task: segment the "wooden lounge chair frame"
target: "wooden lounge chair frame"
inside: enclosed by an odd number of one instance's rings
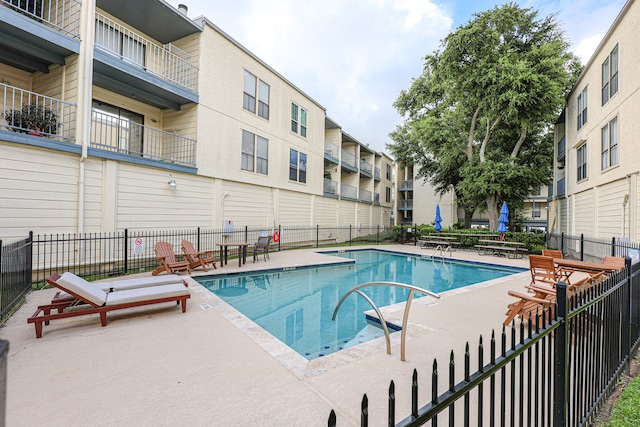
[[[564,256],[561,250],[546,249],[542,250],[542,256],[548,256],[554,258],[564,258]]]
[[[154,245],[154,250],[156,254],[156,259],[159,265],[151,274],[155,276],[165,271],[169,274],[171,274],[182,271],[187,271],[190,275],[190,264],[184,255],[177,255],[183,258],[182,262],[178,260],[171,243],[164,241],[159,241]]]
[[[561,280],[566,281],[569,285],[571,284],[569,277],[573,272],[560,267],[556,267],[553,258],[549,256],[533,255],[529,255],[529,261],[531,277],[531,284],[538,283],[538,282],[547,283],[553,285]]]
[[[259,255],[260,251],[262,252],[265,260],[270,259],[269,254],[269,250],[271,242],[271,236],[260,236],[253,249],[253,262],[255,262]]]
[[[58,281],[61,277],[58,273],[55,273],[45,280],[50,284],[73,296],[74,300],[39,306],[33,315],[27,319],[28,323],[33,323],[35,327],[36,338],[41,338],[42,334],[43,324],[48,325],[51,320],[74,317],[99,313],[102,327],[106,326],[106,317],[108,312],[123,309],[167,302],[175,302],[181,305],[182,313],[186,312],[186,300],[190,298],[190,294],[185,285],[186,292],[179,295],[127,302],[121,304],[107,305],[100,305],[84,296],[77,293],[67,287],[61,285]],[[176,287],[176,283],[171,285],[163,285],[155,287],[158,289],[169,286]],[[80,301],[83,305],[78,307],[75,301]],[[113,292],[112,294],[131,292],[130,291]]]
[[[193,245],[189,240],[182,240],[181,247],[183,252],[186,259],[189,263],[189,268],[194,269],[200,267],[202,267],[205,272],[207,271],[207,265],[212,265],[214,269],[218,269],[215,262],[215,250],[197,251]]]

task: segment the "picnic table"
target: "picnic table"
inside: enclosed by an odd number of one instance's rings
[[[478,254],[482,255],[507,256],[509,258],[522,258],[527,251],[525,243],[494,240],[482,239],[478,241],[483,244],[474,245],[474,247],[478,249]]]
[[[621,267],[611,264],[590,262],[570,259],[562,258],[554,258],[554,263],[558,266],[571,270],[589,272],[587,273],[604,272],[610,273],[612,272],[619,271]]]

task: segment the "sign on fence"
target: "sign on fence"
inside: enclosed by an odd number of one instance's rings
[[[144,238],[140,237],[138,237],[134,239],[133,253],[135,255],[139,255],[144,254]]]
[[[640,262],[640,249],[633,248],[629,248],[628,253],[628,255],[631,259],[631,263],[634,264]]]

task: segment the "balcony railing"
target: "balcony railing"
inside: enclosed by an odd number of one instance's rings
[[[357,163],[355,155],[352,154],[348,152],[343,149],[342,151],[341,149],[342,159],[342,163],[353,168],[357,168]]]
[[[374,193],[374,205],[380,205],[380,193]]]
[[[337,190],[338,182],[327,178],[324,178],[324,194],[328,194],[337,196],[338,194]]]
[[[135,123],[127,119],[107,114],[93,109],[92,114],[91,147],[128,155],[193,167],[196,165],[196,140],[183,137],[173,133]]]
[[[360,164],[360,171],[369,175],[370,176],[372,176],[373,166],[365,160],[363,159],[361,159]]]
[[[80,20],[81,2],[77,0],[0,0],[0,4],[3,4],[45,25],[53,28],[71,37],[76,38],[80,38]]]
[[[402,191],[413,190],[413,180],[403,180],[399,182],[398,188]]]
[[[562,178],[557,181],[557,197],[564,197],[565,195],[565,185],[566,179],[564,178]]]
[[[357,200],[357,188],[353,186],[346,184],[341,184],[340,191],[341,197],[346,198]]]
[[[12,131],[57,139],[64,141],[71,142],[75,140],[75,129],[76,105],[47,96],[4,84],[0,84],[0,88],[2,99],[0,99],[0,127],[8,128]]]
[[[562,138],[558,143],[558,151],[557,155],[558,161],[562,160],[565,158],[566,152],[566,139],[567,138],[563,137]]]
[[[359,191],[359,200],[365,202],[372,202],[372,192],[367,190],[361,189]]]
[[[148,72],[184,87],[197,93],[198,67],[194,65],[189,54],[170,44],[161,46],[154,43],[99,13],[96,13],[96,32],[95,45],[127,61],[144,69]]]
[[[381,172],[380,168],[376,167],[375,169],[374,167],[374,178],[376,181],[380,181],[381,179]]]
[[[413,209],[413,201],[412,199],[408,199],[406,200],[399,200],[398,203],[398,209]]]
[[[328,141],[325,141],[324,146],[324,152],[325,154],[333,159],[338,160],[339,158],[339,147],[334,144]]]

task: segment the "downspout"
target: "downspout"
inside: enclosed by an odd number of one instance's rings
[[[81,40],[80,49],[80,54],[78,58],[78,94],[76,124],[76,141],[81,143],[82,147],[78,176],[78,200],[77,223],[78,233],[84,233],[85,201],[85,188],[86,184],[85,171],[85,165],[88,155],[88,146],[90,138],[91,120],[92,81],[93,73],[93,55],[95,10],[95,0],[91,0],[83,3],[81,17],[80,34],[85,38]]]

